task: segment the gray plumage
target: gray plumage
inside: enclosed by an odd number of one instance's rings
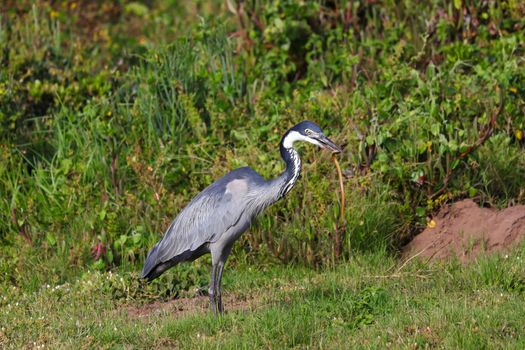
[[[234,243],[243,232],[247,230],[253,220],[262,210],[280,199],[289,192],[299,177],[301,166],[299,154],[293,147],[294,141],[306,141],[339,153],[341,149],[327,138],[315,123],[308,121],[303,121],[286,132],[281,141],[280,146],[281,155],[286,164],[286,170],[275,179],[266,180],[250,167],[244,167],[233,170],[214,182],[197,195],[179,214],[170,225],[161,241],[157,243],[149,253],[142,272],[142,277],[152,280],[177,263],[184,261],[191,261],[207,253],[212,253],[212,273],[209,291],[211,307],[215,314],[223,312],[220,291],[220,282],[224,265]]]

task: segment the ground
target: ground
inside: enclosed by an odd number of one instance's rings
[[[521,245],[504,254],[479,256],[477,260],[463,264],[457,261],[427,263],[413,259],[405,263],[386,254],[357,256],[333,268],[327,267],[317,270],[292,266],[270,265],[257,268],[228,267],[224,277],[224,301],[226,312],[223,317],[215,318],[209,313],[206,296],[191,296],[176,300],[150,302],[134,297],[131,291],[117,298],[114,289],[108,288],[108,280],[117,285],[126,279],[116,274],[88,272],[75,283],[56,286],[44,286],[35,294],[22,293],[14,288],[8,291],[0,302],[0,313],[4,315],[0,329],[0,345],[4,348],[182,348],[197,349],[214,347],[227,348],[407,348],[523,349],[525,345],[525,309],[524,305],[525,283],[525,247]]]
[[[490,253],[507,250],[521,241],[525,235],[525,205],[512,206],[500,211],[493,209],[479,207],[475,202],[469,199],[465,199],[456,203],[444,206],[439,212],[429,223],[428,227],[408,244],[403,251],[404,258],[409,259],[416,255],[429,261],[457,257],[463,262],[475,259],[481,252]]]

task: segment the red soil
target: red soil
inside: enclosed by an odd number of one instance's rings
[[[444,207],[439,212],[433,219],[436,224],[433,228],[428,227],[414,238],[403,250],[403,258],[408,259],[416,255],[428,261],[447,259],[453,257],[458,257],[461,262],[465,262],[475,259],[478,254],[482,252],[488,253],[505,250],[515,245],[525,237],[525,206],[521,205],[510,207],[499,211],[494,209],[481,208],[469,198]]]

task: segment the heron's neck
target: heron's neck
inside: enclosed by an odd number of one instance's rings
[[[282,144],[286,144],[286,138],[284,138],[280,145],[280,152],[283,159],[286,165],[286,169],[277,179],[279,186],[278,199],[282,198],[290,191],[297,181],[301,171],[301,160],[298,152],[290,144],[290,147],[286,147]]]

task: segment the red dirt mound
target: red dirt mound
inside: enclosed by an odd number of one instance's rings
[[[445,259],[456,256],[463,262],[475,259],[480,252],[485,252],[489,253],[503,250],[518,243],[525,235],[525,206],[521,205],[507,208],[500,211],[493,209],[481,208],[469,198],[442,208],[433,220],[435,224],[434,228],[428,227],[414,238],[403,250],[403,259],[408,259],[417,255],[429,261]]]

